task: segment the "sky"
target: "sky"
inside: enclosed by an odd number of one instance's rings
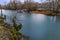
[[[4,5],[5,4],[9,3],[10,0],[0,0],[0,4]],[[33,1],[41,3],[41,0],[35,0]],[[42,0],[42,2],[46,2],[46,0]],[[24,0],[21,0],[22,3]]]

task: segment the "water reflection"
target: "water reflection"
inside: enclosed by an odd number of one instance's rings
[[[37,23],[41,21],[41,22],[45,22],[44,21],[46,18],[46,16],[42,14],[32,14],[31,17],[32,21],[37,22]],[[34,15],[34,16],[33,17],[33,15]]]
[[[56,21],[56,16],[51,16],[51,22],[55,23]]]

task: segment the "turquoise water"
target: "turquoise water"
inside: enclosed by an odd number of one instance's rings
[[[19,31],[24,35],[29,37],[29,39],[27,40],[60,40],[60,16],[49,16],[41,14],[32,14],[22,13],[17,13],[18,14],[17,17],[16,23],[18,24],[21,23],[23,24],[23,28]],[[7,18],[5,22],[12,24],[12,21],[11,20],[16,14],[16,11],[5,10],[3,13],[5,15],[7,15]]]

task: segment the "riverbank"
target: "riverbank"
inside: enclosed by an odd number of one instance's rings
[[[60,13],[56,14],[56,12],[44,10],[39,10],[41,11],[31,11],[31,13],[36,14],[42,14],[50,16],[60,16]]]
[[[20,33],[19,31],[21,29],[21,24],[15,28],[14,26],[10,26],[10,24],[4,22],[4,18],[0,16],[0,40],[28,40],[28,37],[25,36]],[[20,26],[20,29],[19,30],[16,28],[19,28]]]

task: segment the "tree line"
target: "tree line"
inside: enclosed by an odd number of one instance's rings
[[[0,8],[6,9],[17,10],[27,9],[28,10],[37,10],[35,9],[39,8],[39,6],[40,4],[36,2],[32,2],[28,1],[29,2],[26,1],[23,3],[19,1],[16,2],[14,1],[10,2],[8,4],[4,5],[5,6],[0,5]]]
[[[27,0],[23,2],[25,3],[20,2],[22,1],[17,1],[13,0],[15,1],[11,1],[7,4],[3,6],[0,5],[0,8],[8,9],[15,10],[20,10],[24,9],[31,10],[37,10],[39,8],[43,8],[47,10],[58,10],[60,6],[60,1],[58,0],[45,0],[49,2],[41,3],[35,2],[31,0]],[[44,0],[42,0],[42,1],[43,1]]]

